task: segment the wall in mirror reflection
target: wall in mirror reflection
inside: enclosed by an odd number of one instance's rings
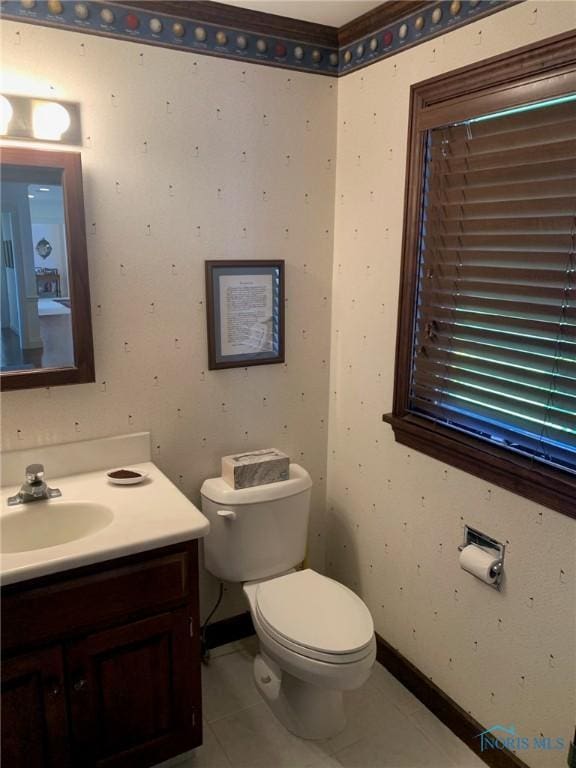
[[[74,366],[74,359],[69,282],[69,264],[63,190],[60,171],[34,178],[34,168],[13,168],[8,178],[3,177],[1,188],[1,291],[0,295],[1,337],[0,371],[13,371],[69,367]]]

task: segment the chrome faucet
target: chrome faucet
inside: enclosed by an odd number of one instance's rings
[[[30,503],[35,501],[51,499],[62,495],[60,489],[49,488],[44,479],[44,466],[41,464],[32,464],[26,467],[25,480],[21,487],[19,492],[14,496],[8,498],[7,502],[9,506]]]

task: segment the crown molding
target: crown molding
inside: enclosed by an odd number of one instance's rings
[[[113,5],[121,5],[151,12],[164,14],[244,31],[249,30],[254,33],[279,37],[334,48],[338,47],[338,28],[243,8],[209,0],[122,0],[118,2],[114,0]]]
[[[234,60],[335,77],[345,75],[525,0],[387,0],[371,11],[339,28],[307,22],[206,0],[84,0],[1,0],[2,18],[62,29]]]
[[[421,2],[417,0],[390,0],[369,13],[352,22],[345,38],[351,42],[339,45],[340,62],[338,76],[344,75],[396,54],[514,5],[525,0],[436,0],[432,2]],[[354,36],[360,33],[360,37]]]
[[[388,0],[375,8],[345,24],[338,29],[338,46],[342,47],[350,44],[385,27],[410,14],[424,9],[435,4],[432,0]]]

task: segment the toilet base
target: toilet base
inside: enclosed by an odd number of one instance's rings
[[[313,683],[305,682],[282,670],[270,657],[261,652],[255,657],[253,670],[256,687],[278,720],[293,734],[303,739],[318,740],[330,738],[342,731],[346,724],[342,691],[321,688]]]

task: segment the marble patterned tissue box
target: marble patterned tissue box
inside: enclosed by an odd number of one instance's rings
[[[276,449],[266,449],[222,457],[222,477],[233,489],[240,489],[282,481],[289,479],[289,467],[290,459],[286,454]]]

